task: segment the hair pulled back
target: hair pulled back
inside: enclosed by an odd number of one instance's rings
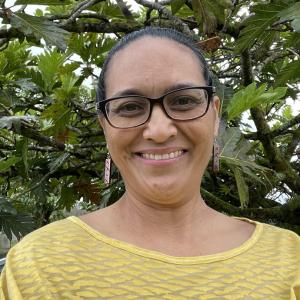
[[[106,95],[105,78],[110,62],[116,53],[124,48],[134,41],[146,36],[156,37],[170,39],[191,49],[196,56],[199,60],[199,66],[203,74],[204,79],[207,85],[212,85],[212,81],[209,69],[204,57],[201,51],[197,46],[192,38],[180,32],[173,29],[168,28],[152,27],[146,27],[146,28],[136,31],[122,37],[114,47],[110,51],[104,62],[99,78],[96,93],[96,104],[106,99]]]

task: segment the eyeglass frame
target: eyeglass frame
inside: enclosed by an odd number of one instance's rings
[[[206,115],[207,112],[214,94],[216,93],[216,87],[212,86],[193,86],[191,87],[185,87],[173,90],[166,93],[159,97],[154,98],[136,94],[134,95],[125,95],[108,98],[98,102],[96,106],[97,111],[101,111],[105,118],[112,127],[119,129],[125,129],[138,127],[148,122],[151,117],[154,105],[156,104],[160,104],[160,106],[163,110],[167,117],[173,120],[178,121],[188,121],[200,118]],[[107,114],[105,107],[108,102],[118,99],[128,98],[129,97],[141,97],[147,99],[150,103],[150,110],[148,118],[145,121],[138,125],[127,127],[119,127],[112,124]],[[190,89],[201,89],[207,91],[207,106],[205,111],[202,115],[189,119],[182,120],[171,117],[166,110],[164,106],[164,98],[170,94],[179,91],[186,90]]]

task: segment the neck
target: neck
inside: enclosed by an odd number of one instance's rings
[[[140,234],[149,236],[160,237],[164,236],[170,239],[174,238],[192,236],[195,232],[202,228],[201,224],[206,222],[212,209],[207,207],[204,201],[199,194],[185,201],[178,202],[175,204],[170,204],[166,205],[149,201],[140,201],[140,199],[136,199],[132,194],[126,192],[122,198],[117,202],[116,207],[120,220],[126,224],[123,225],[127,226],[138,235]]]

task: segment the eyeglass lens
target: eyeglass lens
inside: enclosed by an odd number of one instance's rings
[[[105,108],[108,119],[112,125],[121,128],[126,128],[138,126],[146,122],[151,112],[151,100],[142,96],[129,96],[127,97],[117,98],[106,103]],[[192,89],[188,89],[171,92],[164,97],[162,102],[166,113],[171,118],[177,120],[188,120],[203,116],[206,113],[208,105],[208,95],[205,89],[196,88]]]

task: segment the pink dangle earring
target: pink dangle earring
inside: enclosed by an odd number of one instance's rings
[[[105,186],[109,186],[111,179],[111,157],[108,151],[105,161],[104,179],[104,182]]]
[[[220,169],[219,160],[220,162],[220,146],[218,142],[217,143],[217,138],[214,139],[213,149],[212,166],[213,171],[214,173],[218,173]]]

